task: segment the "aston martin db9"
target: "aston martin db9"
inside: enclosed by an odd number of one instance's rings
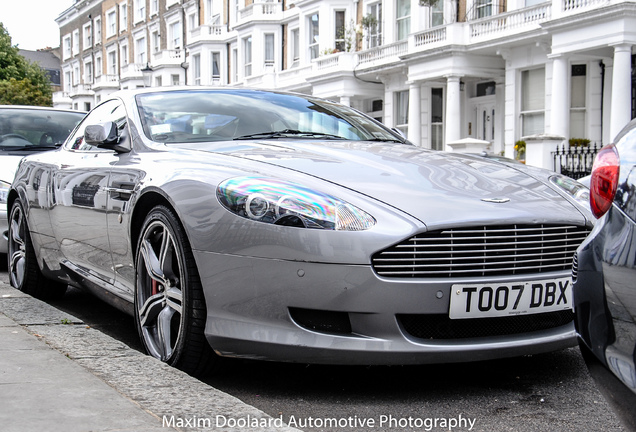
[[[134,315],[140,338],[149,354],[193,374],[201,374],[221,356],[314,363],[357,364],[412,364],[477,360],[544,352],[576,345],[572,307],[571,264],[573,253],[591,230],[593,217],[576,199],[576,182],[546,171],[479,157],[426,150],[410,143],[399,134],[352,108],[304,95],[244,89],[190,88],[128,90],[113,95],[87,115],[59,150],[30,156],[21,163],[7,200],[10,209],[9,274],[13,286],[39,297],[61,296],[69,285],[85,288]]]

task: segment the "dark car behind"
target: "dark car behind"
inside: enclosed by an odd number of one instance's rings
[[[575,255],[573,269],[574,286],[575,324],[579,338],[580,347],[590,372],[599,388],[629,429],[636,430],[636,369],[635,365],[636,325],[636,121],[632,121],[619,135],[614,144],[603,148],[595,161],[590,184],[591,209],[599,219],[588,239],[582,244]]]

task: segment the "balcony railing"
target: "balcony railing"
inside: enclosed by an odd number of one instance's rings
[[[191,40],[188,42],[193,42],[194,40],[215,41],[222,41],[225,35],[226,26],[222,25],[216,25],[207,24],[199,26],[191,31],[190,36]]]
[[[397,57],[408,52],[408,41],[400,41],[395,43],[378,47],[359,53],[359,63],[360,65],[390,58]]]
[[[607,0],[561,0],[562,2],[563,11],[572,11],[590,8],[596,5],[603,4],[607,3]]]
[[[538,27],[539,23],[549,20],[551,17],[552,3],[548,2],[534,6],[503,13],[486,18],[479,19],[470,23],[470,35],[471,39],[480,38],[495,35],[498,37],[509,32],[527,28]]]
[[[414,35],[414,46],[418,48],[426,46],[440,42],[445,42],[447,37],[447,26],[442,26],[440,27],[435,27],[426,31],[418,33]]]
[[[282,3],[278,2],[270,2],[257,1],[247,6],[239,11],[239,20],[241,21],[249,19],[253,20],[262,19],[269,19],[278,20],[277,14],[282,11]]]
[[[184,60],[184,55],[185,51],[180,49],[174,49],[170,50],[163,50],[156,52],[152,54],[152,60],[150,65],[151,67],[162,66],[171,66],[180,65]]]

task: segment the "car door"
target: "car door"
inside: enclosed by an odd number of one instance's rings
[[[58,243],[66,265],[81,276],[112,289],[114,281],[113,263],[109,244],[107,226],[108,184],[111,167],[118,161],[118,155],[113,149],[103,149],[89,144],[83,139],[86,126],[112,121],[120,121],[126,118],[124,106],[117,100],[110,100],[94,109],[84,120],[65,144],[63,158],[54,166],[52,174],[53,204],[50,216],[54,234]]]

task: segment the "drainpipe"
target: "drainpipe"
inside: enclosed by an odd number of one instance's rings
[[[601,147],[603,144],[603,133],[604,115],[603,117],[604,109],[604,93],[605,71],[605,65],[603,61],[602,60],[598,62],[601,69],[601,95],[600,106],[601,118],[600,127],[601,143]]]
[[[186,18],[185,9],[182,1],[180,5],[181,10],[182,22],[182,42],[184,53],[184,57],[183,55],[184,60],[180,65],[184,70],[184,83],[187,87],[188,83],[188,67],[189,65],[187,61],[186,39],[187,33]]]

